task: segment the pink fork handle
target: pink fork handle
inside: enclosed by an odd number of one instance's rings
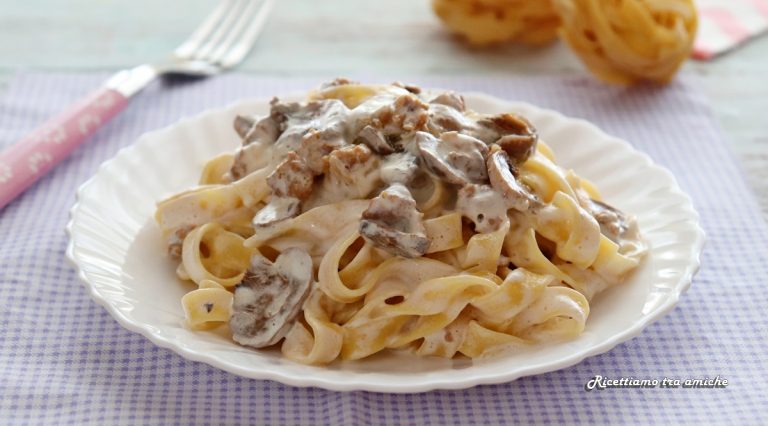
[[[124,109],[128,102],[128,98],[113,89],[102,87],[72,105],[64,112],[50,119],[21,140],[0,153],[0,210],[67,156],[104,124]]]

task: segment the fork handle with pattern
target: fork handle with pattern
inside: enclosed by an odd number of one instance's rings
[[[98,129],[125,108],[128,102],[128,98],[116,90],[106,87],[102,87],[83,98],[58,115],[50,119],[24,138],[0,153],[0,210],[2,208],[70,154]]]

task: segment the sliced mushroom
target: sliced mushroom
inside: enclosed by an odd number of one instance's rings
[[[255,116],[237,115],[234,121],[234,128],[237,133],[241,138],[245,138],[249,130],[255,125],[256,121]]]
[[[312,258],[304,251],[297,248],[290,248],[281,253],[274,263],[260,255],[255,255],[251,260],[251,265],[241,283],[236,286],[233,301],[233,311],[229,323],[235,341],[242,345],[258,348],[273,345],[283,338],[295,321],[310,290],[312,281]]]
[[[267,184],[271,187],[273,195],[280,197],[291,197],[304,200],[311,194],[314,181],[314,175],[305,162],[294,152],[289,152],[284,159],[267,178]]]
[[[345,144],[344,137],[347,125],[347,117],[349,110],[341,101],[334,99],[328,99],[302,103],[284,103],[276,102],[272,104],[271,116],[280,126],[282,133],[274,144],[273,158],[281,161],[288,152],[295,151],[304,159],[313,171],[318,174],[322,172],[322,155],[326,155],[333,149],[321,149],[329,144],[339,147]]]
[[[399,87],[404,89],[411,93],[416,94],[420,94],[421,92],[421,88],[417,86],[402,83],[402,82],[397,81],[392,83],[392,86]]]
[[[356,139],[356,143],[360,144],[361,143],[367,146],[376,153],[385,155],[390,154],[395,152],[395,148],[386,138],[382,130],[376,128],[370,125],[367,125],[361,130]]]
[[[384,183],[389,184],[399,183],[406,184],[411,183],[419,170],[419,159],[414,155],[407,151],[388,155],[383,161],[380,169],[381,179]]]
[[[488,153],[488,147],[481,141],[471,136],[461,134],[457,132],[447,132],[442,134],[439,140],[430,134],[419,131],[416,135],[416,141],[420,155],[426,165],[435,175],[449,183],[460,185],[471,183],[484,183],[488,177],[485,164]]]
[[[597,200],[590,199],[589,210],[600,226],[601,232],[611,240],[618,243],[622,236],[626,233],[630,226],[628,219],[623,212],[603,202]]]
[[[508,207],[523,212],[528,211],[529,208],[540,205],[540,200],[525,187],[516,180],[517,170],[515,166],[510,163],[508,155],[499,147],[494,144],[487,162],[488,174],[491,185],[494,189],[502,195]]]
[[[483,140],[488,144],[495,143],[499,145],[507,154],[511,160],[518,164],[525,162],[535,151],[538,138],[535,128],[524,118],[515,114],[505,113],[484,118],[478,121],[479,126],[491,131],[484,133],[487,140]]]
[[[256,214],[252,220],[252,224],[257,230],[271,227],[283,221],[296,216],[300,211],[300,200],[292,197],[272,197],[269,202],[260,210]]]
[[[266,116],[254,123],[243,136],[243,144],[247,145],[257,141],[264,144],[274,144],[281,132],[279,124],[272,116]],[[237,130],[237,119],[235,123]],[[247,123],[241,122],[241,125]]]
[[[436,97],[428,102],[431,104],[439,104],[447,106],[452,108],[457,111],[462,112],[466,110],[465,102],[463,96],[460,95],[452,91],[448,91],[441,94]]]
[[[427,252],[430,242],[426,235],[425,227],[422,222],[422,214],[416,209],[416,203],[406,187],[400,184],[394,184],[384,191],[377,197],[371,200],[369,207],[362,214],[362,219],[360,225],[360,232],[366,240],[378,247],[394,255],[410,258],[422,256]]]
[[[321,84],[320,89],[324,89],[334,87],[347,85],[354,84],[359,84],[359,82],[353,81],[343,77],[338,77],[333,80],[332,81]]]
[[[478,137],[476,129],[479,128],[475,122],[460,111],[451,106],[445,105],[438,103],[433,103],[430,105],[427,123],[427,128],[430,133],[437,136],[445,132],[452,131],[456,131],[469,134],[484,141],[483,137]]]
[[[496,230],[506,221],[508,208],[504,201],[494,189],[488,185],[477,185],[471,184],[463,187],[458,191],[457,197],[456,210],[463,216],[471,220],[475,225],[475,231],[482,233],[488,233]]]

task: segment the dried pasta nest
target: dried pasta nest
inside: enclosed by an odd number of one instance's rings
[[[450,30],[463,36],[474,46],[510,41],[534,44],[541,44],[554,40],[559,34],[593,74],[607,82],[629,84],[644,80],[667,83],[690,54],[697,30],[697,12],[693,0],[433,0],[432,5],[436,14]]]
[[[480,45],[509,41],[516,41],[531,44],[541,44],[549,42],[556,38],[560,20],[550,0],[433,0],[432,5],[436,14],[452,31],[465,37],[471,44]]]
[[[632,83],[642,79],[665,83],[669,81],[691,52],[697,26],[697,14],[693,0],[619,0],[613,1],[591,0],[553,0],[563,22],[560,34],[591,71],[606,82]]]

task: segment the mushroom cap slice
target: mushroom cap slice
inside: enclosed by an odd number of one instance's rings
[[[590,199],[589,210],[600,226],[601,232],[612,241],[618,243],[630,227],[629,219],[623,212],[608,204],[594,199]]]
[[[400,183],[404,184],[408,184],[413,181],[419,169],[419,159],[414,155],[409,152],[405,151],[404,152],[396,153],[386,156],[384,160],[381,164],[380,171],[381,180],[388,184]]]
[[[363,212],[360,224],[360,232],[362,236],[376,246],[394,255],[410,258],[422,256],[429,249],[430,241],[427,237],[425,228],[422,222],[422,214],[417,210],[415,201],[406,187],[401,184],[395,183],[370,202],[368,209]]]
[[[234,129],[241,138],[245,138],[249,130],[255,125],[256,121],[256,117],[247,115],[240,115],[238,114],[235,119],[233,125]]]
[[[293,324],[311,287],[313,276],[311,257],[303,249],[291,248],[282,252],[274,263],[260,255],[252,256],[251,265],[241,283],[236,286],[233,299],[232,314],[229,323],[235,341],[240,344],[256,348],[273,345],[283,338]]]
[[[515,164],[520,164],[526,161],[535,151],[538,140],[538,134],[532,124],[526,119],[518,115],[509,113],[503,113],[486,118],[477,122],[482,126],[493,130],[498,136],[498,140],[486,142],[494,142],[501,147]]]
[[[355,141],[357,143],[361,143],[366,145],[374,152],[385,155],[390,154],[395,152],[395,147],[389,143],[382,130],[376,128],[370,125],[366,125],[359,133]]]
[[[518,211],[525,212],[530,208],[541,204],[540,200],[525,187],[518,182],[515,176],[516,172],[515,166],[510,163],[508,155],[498,146],[494,146],[487,160],[488,175],[490,180],[491,186],[502,195],[508,207]]]
[[[448,106],[460,112],[464,112],[466,108],[465,102],[463,96],[452,91],[448,91],[440,94],[433,99],[428,102],[431,104],[439,104],[443,105]]]
[[[256,214],[252,220],[252,224],[257,230],[271,227],[278,223],[296,216],[300,211],[300,200],[292,197],[274,197],[262,208]]]
[[[482,183],[487,181],[488,177],[486,169],[486,158],[488,154],[488,147],[481,141],[471,136],[452,131],[443,133],[438,139],[428,133],[418,132],[415,137],[419,153],[427,166],[436,176],[451,184],[462,185],[473,183]]]

